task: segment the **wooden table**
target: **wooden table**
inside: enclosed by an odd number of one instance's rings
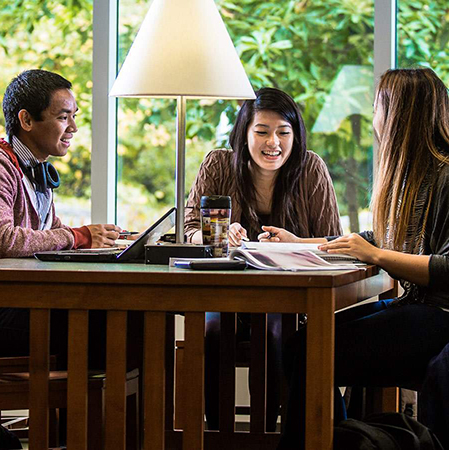
[[[30,382],[30,450],[48,450],[48,364],[49,314],[51,308],[69,309],[68,450],[86,449],[87,405],[87,348],[88,311],[94,309],[107,310],[107,346],[105,432],[105,449],[125,449],[125,411],[126,339],[127,311],[144,311],[145,320],[144,347],[144,436],[142,449],[162,450],[164,446],[165,332],[166,312],[185,311],[185,337],[186,385],[185,400],[189,407],[182,438],[184,450],[202,450],[204,445],[203,420],[204,337],[205,311],[267,313],[307,313],[306,448],[310,450],[332,449],[334,354],[334,311],[364,299],[393,290],[393,282],[388,275],[374,267],[342,272],[299,273],[254,271],[216,272],[188,271],[159,266],[123,264],[61,263],[46,263],[31,259],[2,259],[0,263],[0,306],[30,308],[31,343]]]

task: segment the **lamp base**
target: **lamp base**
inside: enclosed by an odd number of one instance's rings
[[[189,258],[209,258],[213,257],[213,247],[210,245],[182,244],[161,243],[163,244],[157,244],[145,245],[145,264],[161,264],[168,265],[170,257]]]

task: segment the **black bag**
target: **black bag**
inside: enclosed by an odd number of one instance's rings
[[[383,413],[368,416],[364,421],[360,421],[352,419],[345,420],[339,423],[334,429],[334,450],[444,450],[434,433],[428,428],[410,417],[403,414],[395,413]]]
[[[12,450],[21,449],[23,448],[17,436],[10,431],[4,427],[0,425],[0,450]]]

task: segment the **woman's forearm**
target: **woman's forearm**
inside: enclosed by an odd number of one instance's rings
[[[375,264],[383,268],[395,277],[404,279],[416,284],[426,286],[429,282],[429,266],[430,256],[424,255],[415,255],[389,250],[381,249],[373,245],[356,233],[342,236],[318,247],[331,254],[336,254],[341,253],[356,257],[361,261],[370,264]]]
[[[429,284],[429,266],[430,256],[426,255],[414,255],[388,250],[376,249],[378,250],[374,256],[373,262],[384,269],[393,276],[407,280],[418,285],[425,286]]]
[[[323,244],[328,242],[326,238],[322,237],[320,238],[299,238],[299,243],[308,243],[319,244]]]

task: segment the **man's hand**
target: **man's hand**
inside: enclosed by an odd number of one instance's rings
[[[242,238],[243,239],[247,240],[247,229],[243,228],[241,224],[237,222],[235,222],[230,225],[228,237],[230,246],[236,247],[241,245]]]
[[[113,224],[94,224],[92,225],[87,225],[92,237],[92,248],[96,248],[111,247],[115,245],[115,240],[118,239],[121,228]]]

